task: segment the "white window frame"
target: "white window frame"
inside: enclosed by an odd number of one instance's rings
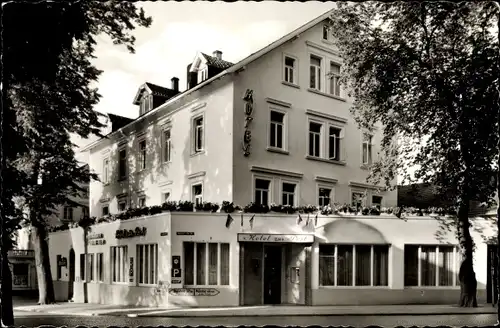
[[[203,181],[199,181],[191,184],[191,201],[194,203],[195,207],[199,199],[200,204],[204,203],[203,202],[204,189],[204,185]],[[194,188],[198,186],[201,186],[201,194],[199,195],[195,195],[194,191],[195,192]]]
[[[307,131],[308,135],[307,142],[307,155],[311,157],[318,158],[323,158],[324,156],[324,149],[323,151],[324,144],[325,126],[327,126],[328,125],[324,122],[319,120],[309,118],[307,122]],[[313,155],[311,155],[310,142],[311,137],[311,133],[315,134],[316,136],[317,132],[311,132],[310,127],[311,123],[313,123],[321,125],[321,128],[319,134],[319,156]]]
[[[334,60],[330,59],[328,60],[329,64],[329,68],[328,85],[328,93],[333,96],[341,98],[342,96],[342,89],[340,85],[340,83],[338,87],[338,94],[336,94],[336,90],[335,85],[339,83],[340,76],[340,72],[342,68],[342,65],[338,62]],[[331,69],[332,64],[334,65],[338,65],[339,67],[339,73],[333,73]]]
[[[354,194],[363,194],[363,197],[361,203],[361,208],[366,207],[367,205],[367,199],[369,195],[367,190],[359,189],[351,189],[350,192],[350,203],[349,201],[350,206],[354,206],[353,203],[353,198]]]
[[[170,200],[172,193],[170,189],[168,190],[162,191],[161,198],[162,196],[162,204]],[[166,194],[168,194],[168,197],[166,197]]]
[[[208,79],[208,66],[205,65],[203,68],[199,68],[198,73],[198,83],[202,83],[204,81]]]
[[[456,289],[460,288],[460,282],[458,278],[459,269],[461,264],[460,256],[460,247],[457,245],[439,245],[431,244],[427,245],[423,244],[422,245],[414,244],[405,244],[403,250],[403,255],[405,252],[405,248],[409,246],[412,247],[419,247],[417,252],[418,256],[417,279],[417,286],[406,286],[405,282],[406,278],[406,261],[403,262],[403,282],[405,289],[419,289],[423,288],[436,289]],[[435,284],[432,286],[426,286],[422,285],[422,251],[422,247],[436,247],[436,254],[439,254],[439,246],[446,247],[453,247],[453,263],[452,286],[439,286],[439,277],[440,265],[435,265],[436,269],[435,276]]]
[[[309,89],[315,90],[318,91],[322,91],[324,87],[324,82],[323,84],[324,76],[324,67],[325,57],[315,53],[310,52],[309,55],[309,74],[308,85]],[[312,68],[314,66],[315,70],[315,84],[313,88],[311,85],[311,66]],[[315,57],[320,60],[320,65],[314,65],[311,62],[312,57]]]
[[[104,253],[102,252],[100,253],[96,253],[96,262],[95,269],[96,267],[95,281],[99,283],[103,283],[104,281]],[[101,275],[98,274],[101,272]]]
[[[256,187],[256,180],[264,180],[269,181],[268,198],[268,203],[267,205],[274,203],[273,187],[274,183],[274,178],[269,176],[257,175],[253,175],[252,180],[252,202],[256,203],[256,199],[255,195],[257,190]]]
[[[85,274],[86,278],[85,281],[88,282],[92,282],[92,283],[96,282],[95,269],[95,254],[93,253],[89,253],[87,254],[86,255],[86,263]]]
[[[171,162],[172,156],[171,151],[172,153],[172,144],[171,140],[172,136],[172,130],[171,126],[166,128],[162,129],[162,162],[167,163]],[[167,131],[169,133],[169,137],[167,140],[166,135]],[[167,151],[168,148],[168,153]]]
[[[111,284],[129,284],[129,262],[128,245],[120,245],[118,246],[110,246],[110,259],[111,269],[109,270],[110,274],[110,280]],[[124,259],[124,261],[120,263],[116,263],[114,254],[113,249],[119,250],[122,249],[123,253],[120,251],[118,255],[118,259]],[[124,280],[114,280],[113,277],[114,273],[122,269],[124,270],[120,274]],[[123,267],[120,264],[124,263]]]
[[[334,257],[334,285],[322,285],[321,279],[319,279],[319,288],[368,288],[385,289],[389,289],[391,284],[391,274],[392,276],[391,267],[391,245],[383,244],[328,244],[320,244],[319,247],[323,245],[330,246],[335,246],[334,255],[321,255],[320,249],[318,249],[318,253],[319,257]],[[345,285],[338,285],[338,264],[337,260],[338,254],[338,246],[351,246],[353,254],[352,261],[352,284],[347,286]],[[356,246],[371,246],[370,265],[370,285],[356,285]],[[374,247],[378,246],[388,246],[387,258],[387,285],[379,286],[374,286],[374,277],[375,273],[374,266],[374,258],[375,260]],[[318,264],[319,271],[321,269]]]
[[[127,152],[126,146],[123,146],[118,149],[118,180],[122,180],[127,178],[128,170],[127,164],[128,160],[128,150]],[[121,152],[124,151],[125,151],[125,155],[124,162],[125,160],[124,169],[123,176],[120,169],[121,157]]]
[[[145,244],[136,244],[136,280],[137,286],[150,286],[157,285],[158,281],[158,243],[149,243]],[[146,272],[149,278],[144,280],[148,283],[140,282],[140,270],[142,270],[143,278],[144,279]],[[154,262],[151,269],[150,259],[151,259],[150,253],[152,249],[154,252]],[[150,274],[152,268],[154,272],[154,281],[149,283]],[[140,262],[139,259],[144,259],[146,252],[146,247],[148,250],[148,254],[147,261]],[[141,255],[142,257],[139,256],[139,253],[143,253]]]
[[[105,157],[103,160],[103,182],[104,184],[108,184],[110,180],[110,159],[109,157]]]
[[[144,195],[142,195],[138,197],[138,203],[137,201],[138,208],[141,208],[146,207],[146,196]],[[141,201],[143,201],[143,203],[141,206]]]
[[[321,183],[317,183],[316,194],[316,201],[318,206],[325,206],[320,204],[320,189],[328,189],[330,190],[329,197],[329,203],[330,205],[334,203],[335,189],[334,185],[332,184]]]
[[[299,188],[300,182],[297,180],[284,179],[280,179],[280,204],[282,205],[286,205],[297,206],[299,203],[300,192]],[[295,187],[293,195],[293,204],[283,204],[283,196],[285,193],[283,189],[283,184],[287,183],[285,184],[291,184],[295,185]],[[291,195],[288,191],[286,196]],[[287,202],[289,200],[287,196]]]
[[[343,146],[344,139],[344,135],[343,137],[344,131],[344,127],[329,123],[327,126],[328,129],[326,146],[327,150],[326,155],[327,153],[327,159],[337,161],[342,161],[343,159],[342,152],[344,145]],[[335,149],[338,153],[338,159],[331,158],[330,155],[330,139],[331,137],[330,132],[330,128],[334,128],[339,130],[339,138],[338,136],[339,142],[339,149]]]
[[[323,24],[322,29],[322,40],[327,42],[331,42],[332,38],[331,29],[331,27],[326,24]],[[324,36],[325,31],[325,29],[327,33],[327,37],[326,40]]]
[[[185,251],[185,246],[184,242],[191,242],[194,244],[193,251],[193,284],[189,285],[185,284],[184,287],[188,287],[191,288],[195,287],[206,288],[223,287],[227,287],[231,286],[231,244],[228,242],[213,241],[205,242],[187,241],[187,240],[182,243],[182,250],[184,259],[182,263],[184,269],[186,260]],[[213,243],[217,244],[217,284],[213,285],[208,284],[209,282],[209,243]],[[197,248],[198,244],[205,244],[206,249],[205,268],[205,280],[204,284],[198,284],[197,277],[198,266],[197,259]],[[221,244],[229,244],[229,252],[228,256],[229,260],[229,267],[228,265],[229,273],[228,272],[229,279],[229,283],[226,285],[221,285],[221,248]]]
[[[117,204],[117,208],[119,213],[124,212],[127,210],[127,203],[128,203],[126,199],[124,198],[120,199],[118,199]],[[124,210],[121,210],[120,207],[121,204],[125,204],[124,206]]]
[[[204,112],[203,114],[197,115],[193,117],[191,121],[192,123],[192,141],[193,139],[192,145],[193,153],[196,154],[204,152],[205,148],[205,117]],[[198,147],[197,142],[199,134],[201,134],[201,143],[202,143],[201,147]],[[201,125],[196,125],[199,119],[203,120]]]
[[[371,203],[371,207],[372,206],[380,205],[378,206],[382,207],[382,205],[384,197],[380,195],[376,194],[374,194],[372,192],[370,199]],[[373,198],[375,197],[380,197],[380,204],[376,203],[373,202]]]
[[[283,74],[282,78],[283,82],[294,85],[298,85],[299,84],[298,73],[299,72],[298,67],[298,58],[289,54],[285,53],[283,53]],[[293,59],[294,63],[293,67],[287,66],[286,63],[286,59],[288,58]],[[291,69],[293,78],[291,82],[289,78],[288,81],[286,77],[288,71],[288,74]],[[287,75],[290,77],[290,74]]]
[[[269,119],[267,138],[268,142],[268,147],[272,149],[277,149],[286,151],[288,147],[288,128],[287,130],[288,124],[288,115],[287,111],[275,108],[276,107],[270,107],[268,119]],[[271,114],[273,111],[278,113],[283,114],[282,133],[282,147],[275,146],[271,146],[271,125],[275,124],[277,126],[281,123],[273,122],[271,119]],[[277,133],[277,129],[275,129],[275,138],[276,138],[275,142],[277,145],[277,138],[278,134]]]
[[[110,214],[109,209],[109,204],[105,204],[101,205],[101,215],[104,216],[105,216]],[[107,214],[104,214],[104,208],[107,208]]]
[[[141,137],[143,138],[138,139],[137,145],[138,149],[139,160],[138,167],[138,171],[141,171],[146,169],[147,163],[147,141],[145,137]],[[142,148],[142,144],[144,144],[144,148]]]
[[[371,165],[373,162],[373,137],[374,137],[373,133],[369,133],[369,132],[364,131],[362,132],[361,157],[361,161],[363,165]],[[365,161],[365,144],[367,147],[367,153],[366,155],[367,161]],[[369,140],[365,140],[365,135],[367,135],[370,137]]]
[[[69,206],[64,206],[63,212],[63,217],[64,221],[66,221],[73,222],[74,214],[73,207]]]

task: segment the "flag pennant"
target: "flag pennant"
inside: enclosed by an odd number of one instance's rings
[[[300,214],[299,212],[297,220],[297,225],[298,225],[302,222],[302,218]]]
[[[243,218],[243,214],[241,214],[241,225],[240,223],[241,227],[243,227],[244,222]]]
[[[306,226],[309,226],[310,221],[310,217],[308,213],[306,221]]]
[[[250,218],[249,222],[250,224],[250,228],[253,229],[253,225],[255,214]]]
[[[317,226],[318,218],[318,213],[316,213],[314,221],[314,226],[316,227]]]
[[[226,228],[229,228],[231,224],[234,220],[231,216],[232,215],[228,214],[226,222]]]

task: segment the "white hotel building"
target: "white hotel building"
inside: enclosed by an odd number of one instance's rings
[[[369,165],[376,158],[381,137],[380,127],[371,135],[358,129],[349,112],[351,100],[336,81],[342,61],[325,28],[328,17],[327,13],[235,64],[223,60],[221,51],[209,56],[199,52],[188,68],[188,89],[181,93],[175,77],[169,90],[146,82],[138,91],[134,101],[140,108],[139,118],[88,146],[91,169],[99,174],[102,182],[90,182],[90,216],[100,217],[136,207],[160,205],[167,200],[220,203],[227,201],[244,206],[250,202],[299,206],[341,203],[396,207],[397,194],[366,183]],[[302,214],[303,222],[298,222],[296,214],[256,214],[250,225],[251,213],[231,213],[234,222],[226,227],[226,213],[164,212],[156,215],[93,225],[86,239],[81,228],[51,233],[49,243],[57,299],[113,304],[137,304],[167,306],[226,306],[272,304],[375,304],[456,303],[459,295],[457,242],[452,231],[437,238],[438,221],[429,217],[412,217],[405,221],[392,216],[320,215],[316,221],[313,215]],[[486,302],[487,264],[487,246],[474,231],[477,247],[475,260],[479,302]],[[135,233],[115,232],[126,229]]]

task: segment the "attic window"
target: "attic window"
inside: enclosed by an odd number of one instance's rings
[[[152,95],[144,95],[141,100],[140,107],[140,115],[142,115],[151,110],[153,106],[153,101],[152,103],[153,97]]]
[[[198,73],[198,82],[200,83],[207,79],[208,79],[208,68],[206,67],[204,68],[199,70]]]

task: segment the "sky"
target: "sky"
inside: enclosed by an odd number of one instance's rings
[[[111,113],[131,118],[138,117],[139,108],[132,103],[138,89],[145,81],[171,88],[171,77],[178,77],[180,91],[186,90],[186,67],[194,58],[198,50],[211,55],[216,50],[222,51],[222,58],[233,63],[237,62],[329,10],[333,8],[333,3],[311,1],[303,2],[279,2],[275,1],[230,3],[218,1],[178,2],[138,2],[138,6],[143,7],[147,15],[152,16],[153,22],[149,28],[137,28],[133,32],[136,38],[136,54],[130,54],[124,46],[113,45],[107,36],[99,36],[97,40],[95,66],[103,71],[96,85],[102,97],[95,110],[105,113]]]

